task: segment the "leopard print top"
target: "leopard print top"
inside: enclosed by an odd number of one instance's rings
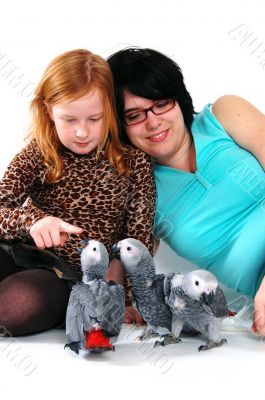
[[[62,152],[64,166],[62,178],[55,183],[50,184],[45,181],[46,169],[43,162],[43,158],[35,142],[33,140],[15,156],[0,182],[0,237],[7,239],[15,239],[30,238],[29,230],[37,220],[50,215],[58,217],[69,223],[84,228],[82,236],[71,235],[64,247],[54,249],[55,253],[72,265],[74,269],[80,269],[80,258],[76,251],[80,243],[80,239],[88,237],[102,241],[110,252],[113,244],[126,237],[134,237],[142,241],[149,249],[152,254],[153,247],[153,220],[155,205],[155,187],[151,159],[137,148],[129,147],[126,153],[126,159],[131,172],[129,178],[121,175],[111,166],[103,151],[98,152],[94,151],[87,155],[78,155],[65,148]]]

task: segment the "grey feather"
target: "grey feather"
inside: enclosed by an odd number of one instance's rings
[[[89,331],[95,324],[99,324],[101,328],[107,332],[109,336],[117,336],[121,330],[123,319],[125,304],[124,290],[122,285],[109,285],[105,280],[98,280],[93,282],[89,285],[82,283],[75,285],[72,289],[67,310],[66,319],[66,333],[68,342],[84,341],[84,332]]]
[[[214,296],[214,298],[212,302],[207,302],[205,305],[209,307],[215,316],[216,317],[218,318],[227,317],[228,313],[228,308],[226,300],[224,295],[220,287],[217,287],[216,292]]]
[[[125,308],[125,300],[124,289],[122,285],[110,283],[106,282],[104,278],[108,267],[109,258],[106,248],[102,243],[92,240],[87,245],[81,253],[81,267],[83,274],[83,282],[73,286],[70,296],[66,316],[66,334],[68,341],[68,345],[72,350],[71,343],[80,343],[80,348],[84,347],[86,333],[96,328],[100,328],[107,337],[116,337],[120,332],[122,325]],[[74,346],[74,351],[78,352]]]
[[[228,309],[225,297],[214,275],[207,271],[201,270],[190,272],[186,274],[174,274],[171,280],[171,286],[167,280],[166,285],[167,301],[175,320],[177,329],[176,335],[180,334],[181,327],[186,323],[207,336],[209,340],[207,346],[202,346],[204,350],[223,344],[224,341],[218,342],[220,328],[222,319],[228,316]]]
[[[145,245],[138,240],[132,238],[128,238],[121,241],[114,246],[114,252],[118,254],[132,282],[132,289],[137,309],[152,330],[161,332],[161,328],[171,333],[172,325],[172,314],[169,306],[167,302],[171,289],[171,281],[175,273],[170,273],[166,275],[162,274],[156,274],[154,262],[152,257]],[[182,333],[194,335],[199,333],[187,324],[183,326]]]
[[[131,280],[133,296],[135,300],[137,309],[149,326],[151,326],[155,329],[159,328],[166,328],[169,332],[171,329],[171,322],[172,316],[169,308],[165,302],[163,285],[164,275],[157,276],[155,270],[153,259],[145,245],[138,240],[132,238],[128,238],[121,241],[117,244],[117,250],[119,251],[121,261]]]

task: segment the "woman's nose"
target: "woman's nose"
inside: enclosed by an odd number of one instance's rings
[[[160,116],[156,115],[150,110],[147,112],[146,125],[148,129],[154,129],[160,126]]]

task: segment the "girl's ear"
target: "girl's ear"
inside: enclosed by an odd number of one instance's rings
[[[52,121],[54,120],[52,109],[52,108],[48,103],[44,102],[44,103],[46,107],[46,109]]]

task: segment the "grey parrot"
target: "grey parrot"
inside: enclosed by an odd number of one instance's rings
[[[70,296],[66,316],[66,334],[68,342],[65,346],[79,354],[79,349],[85,349],[96,352],[101,352],[107,350],[115,350],[112,341],[114,341],[120,332],[123,320],[125,308],[125,296],[123,286],[114,282],[106,282],[104,278],[108,268],[109,260],[108,252],[103,244],[95,240],[86,240],[81,242],[86,245],[83,249],[79,249],[82,273],[83,273],[82,282],[73,286]]]
[[[218,347],[227,342],[225,338],[220,340],[220,331],[222,320],[229,315],[229,311],[225,297],[218,284],[216,277],[208,271],[204,270],[196,270],[185,274],[177,273],[167,277],[164,282],[164,290],[166,298],[166,302],[169,306],[173,315],[172,329],[176,337],[179,337],[181,331],[184,323],[188,323],[192,327],[208,337],[207,345],[203,345],[198,348],[199,351],[210,349],[214,347]]]
[[[144,244],[138,240],[131,238],[127,238],[114,245],[112,250],[115,257],[120,259],[131,280],[133,296],[136,303],[136,307],[139,312],[147,323],[147,327],[140,335],[137,339],[142,340],[154,337],[159,336],[159,340],[155,341],[155,346],[162,345],[162,346],[173,343],[177,343],[181,340],[173,335],[171,331],[172,318],[172,314],[169,307],[165,302],[164,289],[164,275],[156,274],[153,258]]]

